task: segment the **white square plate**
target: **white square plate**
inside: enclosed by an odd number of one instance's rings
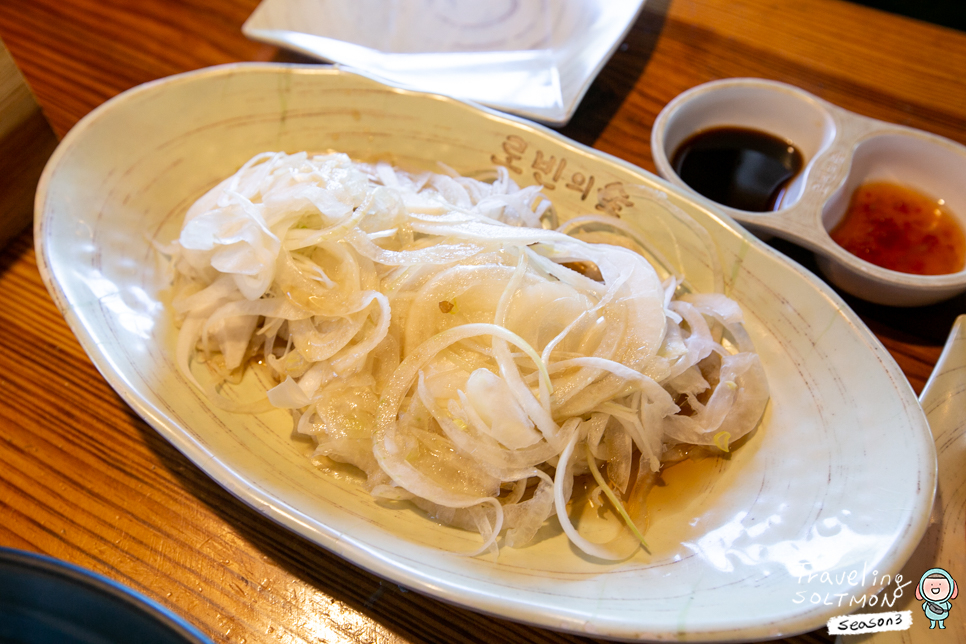
[[[554,125],[566,125],[597,74],[612,55],[642,9],[645,0],[451,0],[264,0],[242,28],[247,37],[362,71],[397,85],[472,101]]]

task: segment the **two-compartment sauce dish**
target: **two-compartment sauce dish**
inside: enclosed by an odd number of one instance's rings
[[[697,201],[722,211],[755,232],[784,238],[815,252],[820,270],[839,288],[871,302],[898,306],[915,306],[933,303],[966,291],[966,237],[966,147],[939,136],[855,114],[790,85],[759,79],[728,79],[697,86],[673,99],[659,115],[652,130],[651,147],[659,175],[695,195]],[[875,222],[862,221],[871,213]]]

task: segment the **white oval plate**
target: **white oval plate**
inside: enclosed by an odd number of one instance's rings
[[[956,320],[939,359],[923,390],[920,400],[934,435],[939,467],[937,493],[929,526],[919,545],[902,570],[906,582],[911,582],[905,595],[897,605],[883,610],[909,610],[913,616],[912,625],[908,630],[880,632],[863,640],[863,644],[914,644],[935,641],[937,631],[923,611],[923,601],[916,599],[915,594],[924,574],[934,568],[944,568],[961,587],[966,576],[966,560],[963,556],[963,545],[966,540],[966,522],[963,517],[966,500],[966,420],[962,411],[966,408],[966,315],[960,315]],[[943,636],[947,641],[966,641],[966,620],[955,619],[945,620]],[[850,637],[839,635],[836,644],[848,644]],[[961,597],[955,607],[963,605]]]
[[[360,75],[315,67],[245,64],[212,68],[153,82],[122,94],[93,111],[70,132],[50,160],[38,189],[35,236],[41,272],[52,295],[93,361],[112,386],[144,419],[221,485],[266,516],[366,569],[424,593],[485,612],[551,628],[619,639],[733,640],[770,638],[813,629],[846,609],[815,601],[814,595],[859,594],[877,590],[870,571],[896,573],[922,537],[931,506],[936,474],[934,445],[922,411],[900,368],[845,304],[825,284],[743,232],[735,222],[695,204],[669,184],[625,162],[569,141],[540,126],[450,99],[392,88]],[[520,184],[544,181],[561,217],[620,208],[623,220],[645,231],[700,288],[710,284],[701,236],[680,223],[674,209],[686,211],[714,241],[732,296],[740,302],[769,377],[772,399],[761,426],[731,458],[668,473],[669,485],[656,491],[648,538],[652,551],[615,565],[585,560],[549,525],[536,544],[520,550],[503,548],[498,561],[457,555],[478,545],[478,536],[437,525],[407,504],[377,503],[349,476],[320,472],[305,458],[310,447],[291,438],[291,420],[285,411],[258,417],[229,414],[213,407],[179,375],[174,363],[174,332],[163,301],[166,278],[149,239],[172,240],[190,203],[258,151],[333,148],[364,160],[382,159],[407,167],[433,168],[437,159],[466,174],[507,163]]]

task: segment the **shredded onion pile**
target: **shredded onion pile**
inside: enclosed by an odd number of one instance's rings
[[[567,514],[576,476],[592,475],[592,500],[604,495],[638,538],[643,530],[643,497],[662,465],[680,458],[693,445],[723,452],[755,427],[769,398],[764,372],[745,330],[738,305],[721,294],[693,294],[672,275],[663,281],[643,255],[625,247],[581,241],[576,235],[545,228],[554,212],[537,187],[518,188],[500,167],[492,184],[448,174],[409,174],[383,164],[358,164],[342,154],[259,154],[189,208],[179,239],[167,248],[176,270],[174,308],[181,325],[176,358],[183,374],[220,404],[237,412],[276,408],[293,409],[297,431],[315,439],[315,457],[353,465],[365,473],[367,489],[377,497],[411,500],[438,521],[479,532],[484,542],[475,555],[495,548],[500,535],[509,547],[523,547],[554,514],[572,542],[590,556],[612,560],[629,556],[627,549],[592,542],[580,535]],[[265,369],[276,383],[261,401],[234,403],[218,389],[246,368]],[[595,227],[627,242],[629,233],[612,218],[588,217]],[[215,369],[217,385],[195,379],[192,362]]]

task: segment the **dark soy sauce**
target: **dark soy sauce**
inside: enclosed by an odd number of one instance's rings
[[[743,211],[762,212],[775,210],[789,183],[803,168],[803,157],[795,147],[786,141],[761,131],[738,127],[719,127],[696,133],[682,143],[673,155],[672,167],[681,179],[694,190],[715,202]]]

